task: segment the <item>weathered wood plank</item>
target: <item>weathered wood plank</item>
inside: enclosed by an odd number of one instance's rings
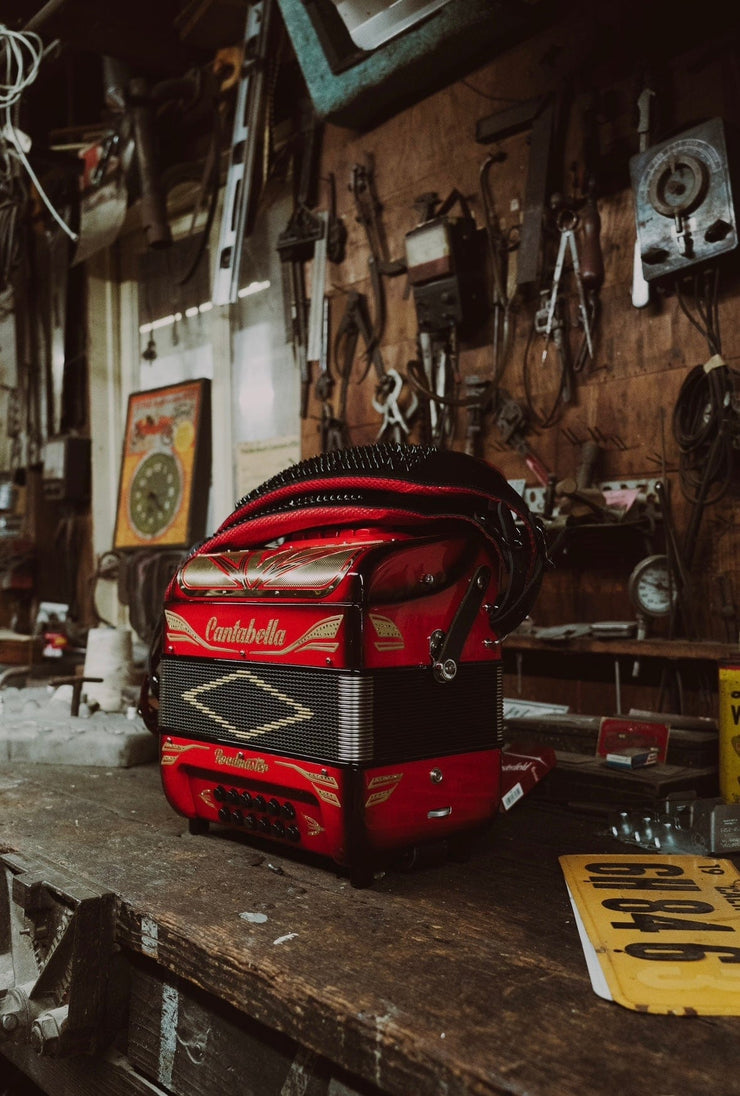
[[[222,1002],[197,991],[172,976],[163,978],[158,967],[136,963],[133,970],[127,1049],[128,1059],[135,1068],[177,1096],[216,1096],[231,1089],[238,1078],[240,1096],[329,1096],[337,1068],[292,1040],[248,1019]],[[374,1087],[358,1082],[361,1093],[353,1082],[351,1096],[381,1096]]]
[[[163,801],[155,767],[98,775],[42,766],[0,769],[0,841],[29,855],[41,854],[113,888],[119,896],[118,935],[125,952],[146,954],[168,975],[183,979],[384,1091],[399,1096],[475,1096],[527,1091],[535,1096],[567,1096],[596,1088],[604,1096],[677,1090],[684,1096],[702,1096],[708,1090],[739,1094],[736,1019],[698,1020],[638,1016],[593,996],[557,860],[560,853],[608,850],[613,844],[589,822],[523,805],[500,819],[468,865],[447,863],[381,877],[370,891],[355,891],[333,870],[255,849],[242,840],[216,835],[192,838]],[[625,1045],[640,1064],[639,1088],[623,1054]],[[245,920],[243,913],[262,914],[268,919]]]
[[[117,1050],[110,1050],[103,1054],[92,1057],[81,1057],[56,1060],[40,1057],[28,1048],[4,1041],[0,1053],[0,1079],[5,1080],[3,1073],[3,1056],[40,1087],[47,1096],[128,1096],[166,1096],[165,1090],[139,1074],[131,1065],[126,1057]]]

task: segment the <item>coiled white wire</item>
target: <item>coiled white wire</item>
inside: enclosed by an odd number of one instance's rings
[[[40,36],[33,32],[14,31],[0,23],[0,72],[5,78],[0,84],[0,107],[4,112],[4,123],[0,138],[0,151],[10,154],[12,145],[12,153],[22,165],[35,187],[42,201],[56,222],[75,243],[78,238],[51,203],[29,162],[15,124],[15,110],[24,92],[36,80],[43,57],[43,44]]]

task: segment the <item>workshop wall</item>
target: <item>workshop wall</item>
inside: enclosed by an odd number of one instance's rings
[[[672,425],[675,404],[689,371],[711,357],[694,293],[693,269],[678,284],[670,278],[652,288],[649,306],[637,310],[631,303],[635,225],[628,159],[638,151],[637,99],[645,84],[646,58],[655,92],[651,144],[715,117],[722,117],[730,134],[739,120],[740,90],[735,31],[695,47],[676,39],[669,28],[649,26],[649,12],[639,35],[606,5],[586,18],[578,14],[363,133],[327,123],[323,140],[321,178],[336,177],[337,210],[348,230],[346,257],[326,274],[333,330],[340,323],[349,289],[364,293],[373,308],[367,237],[357,218],[351,185],[354,167],[372,160],[388,259],[403,257],[405,234],[419,223],[418,196],[435,191],[441,201],[456,188],[466,197],[479,227],[485,224],[480,178],[487,157],[497,155],[488,176],[501,231],[511,244],[511,283],[517,259],[516,242],[524,205],[531,149],[529,130],[488,145],[476,141],[476,123],[525,101],[552,94],[559,111],[552,167],[552,188],[582,207],[592,177],[600,219],[604,275],[594,327],[594,355],[575,376],[574,400],[557,408],[558,378],[552,346],[545,364],[540,364],[544,341],[532,328],[541,301],[538,287],[511,297],[512,338],[496,384],[526,412],[526,442],[557,481],[585,472],[588,484],[636,482],[646,485],[634,509],[622,522],[609,523],[598,510],[571,521],[554,554],[556,566],[546,579],[533,613],[537,625],[635,619],[626,591],[630,570],[640,558],[665,548],[663,513],[653,490],[656,478],[666,479],[679,542],[685,537],[692,510],[681,492],[678,448]],[[735,515],[736,477],[730,475],[723,498],[705,509],[689,579],[693,638],[736,642],[740,539]],[[483,415],[481,435],[475,436],[467,408],[458,408],[452,448],[472,447],[513,480],[526,480],[525,496],[540,504],[542,492],[519,451],[504,442],[494,408]],[[382,278],[388,316],[381,344],[385,367],[408,375],[408,363],[419,358],[415,305],[404,276]],[[735,252],[719,260],[717,310],[725,363],[736,368],[740,347],[738,258]],[[375,441],[381,422],[371,403],[377,381],[372,368],[360,384],[364,366],[358,352],[347,393],[346,423],[352,445]],[[471,337],[459,339],[459,396],[466,393],[466,377],[493,378],[493,318]],[[320,453],[322,404],[312,389],[301,438],[304,457]],[[546,218],[539,289],[550,287],[559,234],[550,215]],[[571,271],[562,277],[570,317],[576,317],[578,301]],[[586,443],[596,443],[594,467],[585,469]],[[567,336],[575,354],[583,333],[573,325]],[[411,441],[423,440],[421,415],[412,424]],[[327,410],[337,411],[340,385],[336,382]],[[668,624],[657,620],[650,634],[666,634]],[[408,407],[412,389],[407,385],[400,401]]]

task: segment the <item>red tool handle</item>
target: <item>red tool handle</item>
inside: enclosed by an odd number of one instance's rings
[[[550,479],[550,474],[547,469],[538,457],[529,449],[525,454],[524,458],[527,466],[534,475],[541,485],[547,487]]]

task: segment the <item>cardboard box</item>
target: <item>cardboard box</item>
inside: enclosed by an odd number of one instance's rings
[[[502,752],[502,790],[500,811],[505,812],[532,790],[556,764],[556,754],[552,748],[519,743],[513,743],[506,746]]]

